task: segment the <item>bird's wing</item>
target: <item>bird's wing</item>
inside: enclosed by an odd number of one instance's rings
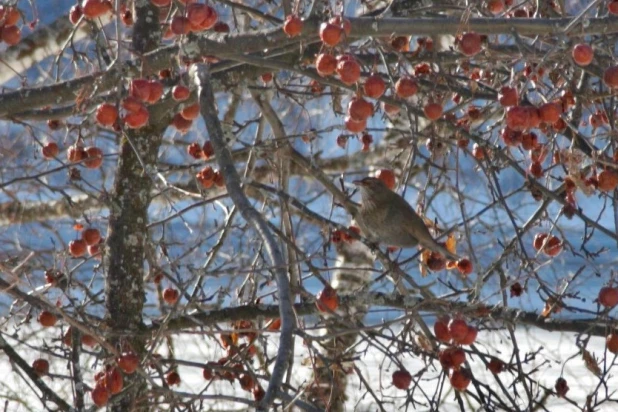
[[[418,239],[432,238],[423,220],[415,211],[409,203],[401,196],[393,192],[393,196],[389,202],[389,210],[391,214],[399,219],[401,223],[408,222],[405,226],[406,231]]]
[[[419,244],[433,251],[438,252],[447,257],[454,260],[458,260],[458,256],[455,255],[447,250],[434,239],[426,225],[422,217],[417,214],[410,204],[405,201],[402,197],[394,193],[402,202],[398,202],[393,198],[390,203],[390,207],[391,213],[398,214],[398,217],[401,223],[410,222],[404,226],[406,231],[418,240]],[[402,207],[396,207],[399,203]]]

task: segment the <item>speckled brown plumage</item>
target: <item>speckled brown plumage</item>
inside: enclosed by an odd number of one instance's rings
[[[392,191],[380,179],[368,177],[354,183],[360,187],[362,198],[362,204],[357,214],[356,219],[365,236],[372,241],[403,248],[415,247],[419,244],[426,248],[439,253],[452,260],[458,260],[459,257],[451,253],[434,240],[423,220],[414,210],[403,197]]]

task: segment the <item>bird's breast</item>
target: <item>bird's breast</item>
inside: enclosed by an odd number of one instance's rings
[[[418,240],[409,233],[400,218],[400,214],[392,212],[390,205],[382,205],[375,207],[362,207],[360,214],[361,218],[359,223],[366,237],[370,239],[390,246],[405,247],[413,247],[418,244]]]

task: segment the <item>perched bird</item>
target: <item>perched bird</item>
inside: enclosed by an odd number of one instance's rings
[[[392,191],[379,179],[370,177],[352,182],[359,187],[362,195],[362,203],[355,218],[366,237],[373,241],[403,248],[408,248],[420,245],[432,251],[437,252],[451,260],[458,261],[459,257],[451,252],[434,240],[423,220],[403,197]]]

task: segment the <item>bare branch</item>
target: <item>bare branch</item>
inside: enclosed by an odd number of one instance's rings
[[[286,266],[276,241],[263,218],[253,207],[243,192],[241,186],[240,177],[234,166],[232,158],[224,140],[223,131],[218,118],[213,89],[210,81],[210,74],[206,65],[195,65],[195,82],[199,89],[201,113],[205,121],[228,192],[231,198],[244,218],[254,227],[264,241],[272,265],[276,274],[276,280],[279,293],[279,312],[282,324],[277,357],[265,397],[261,403],[260,409],[267,409],[277,395],[285,372],[287,368],[292,347],[292,334],[295,327],[295,317],[292,307],[291,294],[288,277],[285,270]]]

